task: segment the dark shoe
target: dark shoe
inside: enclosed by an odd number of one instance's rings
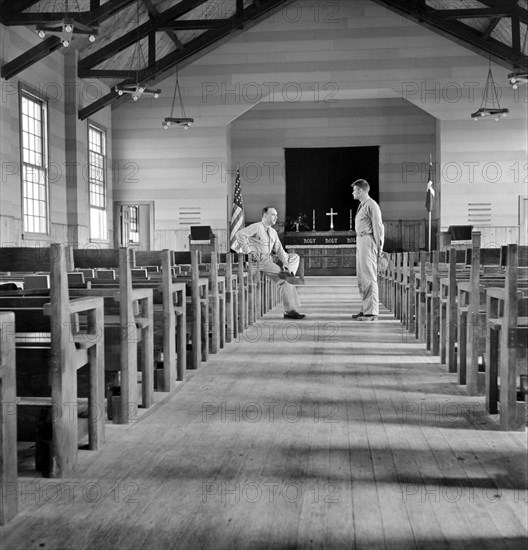
[[[289,319],[301,319],[305,318],[305,314],[301,314],[294,310],[283,313],[285,314],[284,315],[284,318]]]
[[[303,285],[304,281],[300,278],[293,275],[285,271],[283,271],[278,274],[279,279],[283,280],[288,283],[294,285]]]
[[[364,315],[364,314],[361,310],[359,313],[351,315],[352,319],[358,319]]]
[[[378,320],[378,316],[370,314],[367,314],[360,317],[359,318],[360,321],[376,321]]]

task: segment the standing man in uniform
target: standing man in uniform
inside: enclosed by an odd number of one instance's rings
[[[356,266],[359,291],[362,298],[362,310],[358,313],[351,316],[361,321],[377,321],[379,313],[379,298],[377,276],[378,260],[382,252],[384,241],[384,229],[380,207],[369,195],[370,186],[366,180],[358,179],[352,183],[352,193],[354,199],[361,202],[355,216],[356,244]]]
[[[275,208],[269,206],[262,209],[262,220],[246,227],[237,232],[236,239],[245,254],[249,255],[251,261],[255,263],[258,269],[280,286],[281,300],[284,307],[284,318],[291,319],[302,319],[306,316],[298,312],[300,304],[297,292],[294,284],[299,280],[295,277],[300,259],[299,255],[294,253],[289,254],[285,252],[275,230],[272,226],[276,223],[278,215]],[[282,269],[272,258],[273,252],[283,265]]]

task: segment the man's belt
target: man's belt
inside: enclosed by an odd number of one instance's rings
[[[371,235],[374,233],[370,232],[359,232],[358,235],[359,237],[368,236],[366,235]]]

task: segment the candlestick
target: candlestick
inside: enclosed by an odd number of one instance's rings
[[[315,228],[315,208],[313,211],[313,216],[312,231],[313,231],[317,230]]]
[[[350,209],[350,218],[349,227],[349,231],[352,231],[352,224],[353,218],[352,213],[352,209]]]

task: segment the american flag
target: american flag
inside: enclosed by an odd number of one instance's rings
[[[431,212],[433,208],[435,194],[435,190],[434,190],[432,177],[433,167],[431,158],[430,158],[428,178],[426,194],[425,206],[428,212]]]
[[[243,203],[241,191],[240,172],[237,168],[236,174],[235,187],[233,201],[233,205],[230,226],[230,248],[236,252],[242,252],[242,249],[236,239],[236,233],[245,226]]]

